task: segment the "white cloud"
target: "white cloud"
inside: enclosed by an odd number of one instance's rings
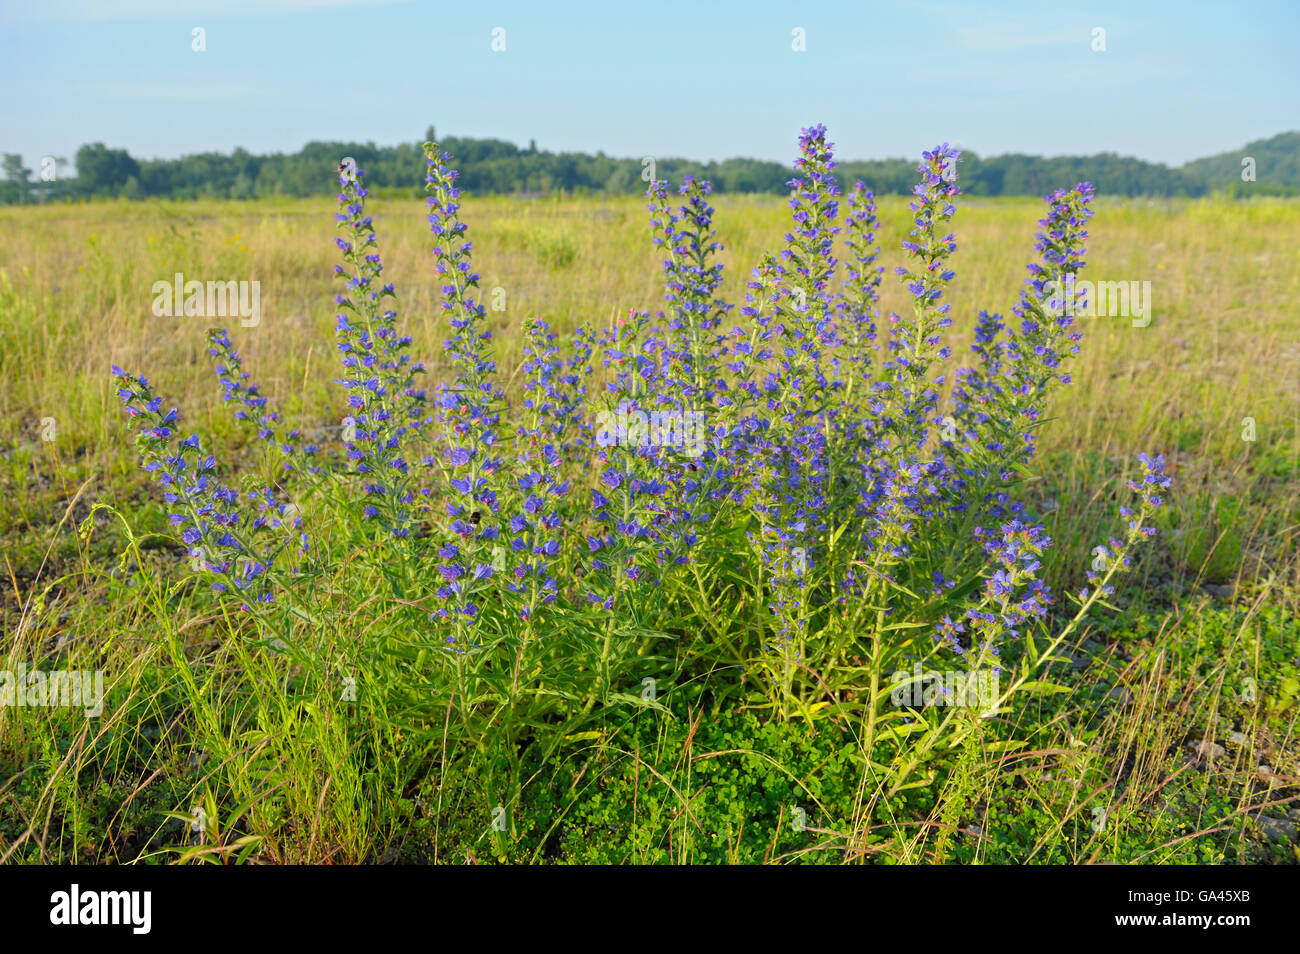
[[[1003,25],[996,27],[961,28],[957,33],[957,44],[960,49],[969,52],[981,53],[1004,52],[1040,48],[1076,45],[1086,50],[1092,38],[1089,30],[1060,30],[1049,32],[1030,32],[1019,26]]]

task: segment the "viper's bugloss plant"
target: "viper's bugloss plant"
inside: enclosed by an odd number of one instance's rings
[[[379,285],[383,269],[371,217],[364,210],[368,192],[362,184],[363,171],[340,164],[337,224],[341,235],[334,240],[344,262],[335,266],[335,275],[343,280],[344,290],[336,295],[336,338],[343,374],[335,381],[344,390],[347,410],[343,434],[346,457],[355,473],[361,476],[362,495],[356,504],[361,520],[380,537],[408,538],[416,518],[416,489],[407,450],[408,440],[424,426],[424,391],[414,385],[413,376],[423,370],[419,363],[412,364],[407,352],[411,339],[396,330],[396,313],[387,303],[397,299],[393,284]]]
[[[425,148],[432,269],[443,341],[442,379],[426,393],[386,282],[360,170],[339,167],[337,334],[342,456],[289,430],[249,375],[224,329],[208,338],[223,396],[242,428],[274,457],[274,481],[233,491],[233,474],[201,450],[198,436],[176,439],[179,411],[165,411],[143,378],[114,369],[119,395],[139,430],[143,466],[162,483],[174,528],[222,597],[250,609],[276,609],[290,592],[295,623],[322,626],[318,645],[334,638],[317,612],[376,620],[368,651],[386,667],[377,685],[416,722],[453,702],[468,744],[499,723],[515,745],[549,721],[572,728],[614,706],[659,704],[636,687],[657,672],[707,680],[705,691],[784,717],[860,716],[868,750],[890,718],[881,676],[900,655],[919,654],[962,668],[1017,672],[1013,688],[1112,592],[1112,578],[1129,567],[1169,484],[1161,458],[1138,457],[1137,505],[1120,509],[1128,530],[1100,546],[1073,616],[1065,619],[1044,570],[1052,539],[1022,491],[1050,399],[1069,382],[1068,362],[1082,338],[1055,291],[1082,268],[1094,189],[1087,183],[1052,194],[1012,322],[986,310],[973,317],[973,361],[955,369],[945,335],[960,321],[947,294],[955,275],[959,152],[945,144],[923,154],[896,273],[911,307],[881,320],[880,226],[873,194],[862,182],[842,194],[826,129],[817,124],[799,136],[784,243],[753,266],[740,307],[721,298],[723,269],[709,183],[687,178],[674,200],[664,181],[649,186],[650,235],[664,276],[664,310],[624,309],[613,322],[558,335],[539,317],[509,330],[523,341],[517,374],[498,371],[493,319],[481,303],[456,169],[435,143]],[[345,566],[369,565],[384,586],[348,594]],[[295,501],[311,500],[321,546],[310,540]],[[257,625],[281,626],[268,611]]]
[[[144,376],[131,376],[115,365],[112,370],[125,411],[138,428],[137,437],[143,468],[162,486],[170,526],[175,530],[193,562],[213,577],[212,588],[219,592],[234,592],[242,609],[249,612],[254,604],[275,601],[274,570],[284,551],[297,535],[299,549],[305,553],[308,547],[306,535],[291,533],[301,525],[301,518],[277,500],[272,488],[262,487],[243,495],[220,481],[214,456],[204,453],[197,433],[178,439],[179,410],[172,408],[165,410]]]
[[[521,368],[524,378],[521,406],[522,419],[516,430],[518,450],[514,497],[517,504],[508,521],[509,548],[512,554],[512,579],[506,589],[518,597],[520,618],[530,622],[541,608],[557,599],[558,584],[551,565],[559,554],[565,525],[561,502],[569,494],[570,480],[563,472],[563,450],[575,401],[564,391],[565,377],[554,335],[544,321],[532,320],[525,325],[525,360]]]
[[[480,603],[492,584],[501,536],[501,509],[497,488],[503,475],[499,428],[505,400],[495,381],[495,364],[488,350],[492,334],[486,327],[485,308],[474,296],[479,276],[472,269],[472,243],[465,237],[468,227],[460,218],[460,192],[455,183],[459,174],[449,166],[449,157],[430,142],[425,149],[428,218],[433,237],[434,268],[440,283],[443,314],[450,329],[443,350],[456,378],[439,386],[435,401],[442,435],[439,460],[445,479],[441,495],[444,520],[436,573],[442,578],[434,593],[440,603],[433,616],[452,623],[446,641],[463,652],[480,613]]]

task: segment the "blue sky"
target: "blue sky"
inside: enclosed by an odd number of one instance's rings
[[[1300,0],[1233,2],[799,2],[532,2],[524,3],[322,0],[0,0],[0,54],[7,80],[0,127],[0,151],[20,152],[34,169],[42,155],[71,156],[82,142],[103,141],[145,159],[210,150],[293,151],[310,139],[392,142],[417,141],[432,122],[442,135],[496,137],[549,149],[712,159],[740,156],[789,160],[800,127],[824,121],[843,158],[911,157],[944,139],[985,155],[1012,152],[1052,155],[1110,151],[1174,164],[1300,127],[1300,57],[1295,52]],[[490,49],[495,27],[505,29],[505,51]],[[192,50],[194,27],[205,30],[206,51]],[[1092,50],[1095,27],[1105,29],[1105,53]],[[806,52],[792,50],[793,29],[804,30]]]

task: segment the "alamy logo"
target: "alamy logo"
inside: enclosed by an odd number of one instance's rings
[[[942,706],[975,707],[985,711],[990,710],[998,700],[999,676],[992,670],[966,671],[940,671],[923,670],[919,661],[910,673],[905,670],[895,671],[891,677],[892,689],[890,699],[894,706]]]
[[[649,446],[675,448],[690,457],[699,457],[704,451],[704,416],[702,411],[656,410],[648,412],[632,408],[625,402],[619,405],[617,411],[602,411],[597,414],[597,445],[603,447],[617,445],[633,447],[645,447]]]
[[[149,934],[151,929],[151,891],[81,891],[78,884],[74,883],[69,891],[56,891],[51,896],[50,922],[54,925],[66,926],[85,925],[131,925],[134,934]]]
[[[254,327],[260,323],[260,281],[185,281],[182,273],[175,273],[173,281],[159,280],[152,284],[153,297],[152,312],[156,317],[238,317],[243,327]]]
[[[1147,327],[1151,322],[1151,281],[1104,281],[1076,280],[1074,273],[1067,273],[1064,282],[1052,281],[1043,284],[1043,309],[1052,316],[1107,317],[1131,317],[1133,327]]]
[[[100,716],[103,710],[103,672],[57,670],[50,672],[34,669],[29,671],[24,663],[20,663],[16,672],[0,669],[0,706],[29,707],[33,708],[58,706],[84,709],[87,717]]]

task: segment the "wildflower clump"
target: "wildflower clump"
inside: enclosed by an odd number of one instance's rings
[[[232,472],[202,450],[197,434],[178,439],[179,411],[164,408],[144,378],[113,368],[119,396],[138,431],[143,467],[161,483],[175,532],[216,588],[274,629],[279,611],[318,627],[319,646],[336,638],[320,617],[355,601],[367,607],[355,650],[381,662],[375,682],[418,721],[439,705],[454,706],[467,734],[506,720],[516,742],[553,720],[570,727],[615,706],[657,706],[664,673],[785,718],[861,710],[871,737],[885,711],[881,675],[904,650],[972,669],[1022,664],[1020,643],[1076,626],[1131,564],[1169,485],[1162,459],[1140,455],[1124,534],[1099,546],[1073,620],[1063,620],[1045,569],[1053,542],[1044,519],[1020,493],[1052,395],[1070,382],[1069,360],[1081,347],[1071,310],[1050,297],[1082,269],[1094,190],[1087,182],[1049,195],[1027,280],[1008,321],[999,314],[957,315],[948,290],[956,277],[960,152],[943,143],[922,155],[895,274],[909,307],[881,318],[881,230],[874,194],[861,182],[842,192],[826,127],[813,125],[799,135],[784,242],[752,266],[741,303],[726,302],[710,183],[688,177],[675,195],[659,180],[648,188],[651,239],[663,273],[663,310],[628,308],[607,324],[560,334],[535,315],[508,330],[520,339],[520,367],[499,370],[493,323],[480,300],[462,194],[451,158],[432,142],[424,147],[431,266],[443,343],[439,379],[426,391],[383,270],[362,171],[340,165],[335,306],[341,454],[288,428],[250,377],[224,328],[208,334],[217,378],[240,427],[271,454],[273,480],[235,491]],[[952,329],[967,321],[974,337],[968,366],[953,367]],[[311,545],[296,500],[311,500],[321,546]],[[345,567],[368,567],[365,593],[348,592]]]

